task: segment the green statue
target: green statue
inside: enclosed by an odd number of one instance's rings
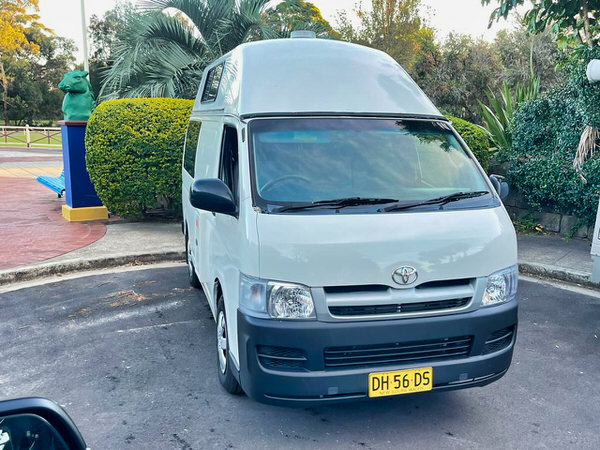
[[[95,107],[95,102],[92,90],[91,85],[87,79],[88,71],[73,71],[65,74],[63,79],[57,87],[66,93],[62,106],[62,110],[64,113],[64,120],[68,120],[88,121],[92,111]]]

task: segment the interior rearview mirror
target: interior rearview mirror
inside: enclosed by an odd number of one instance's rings
[[[237,216],[237,209],[232,192],[227,185],[223,183],[220,179],[200,179],[193,182],[190,191],[190,203],[196,208],[216,213],[220,213],[233,216]]]
[[[510,190],[509,185],[504,176],[496,175],[490,175],[489,177],[491,182],[501,199],[503,199],[508,195]]]
[[[72,420],[60,406],[51,400],[43,398],[19,398],[21,399],[9,400],[0,402],[0,449],[28,449],[85,450],[87,446],[80,433]]]

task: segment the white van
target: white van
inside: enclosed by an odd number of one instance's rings
[[[206,68],[188,125],[183,158],[183,224],[191,285],[202,287],[216,321],[219,380],[229,393],[244,393],[263,402],[310,404],[485,385],[502,377],[510,366],[517,329],[517,252],[515,231],[494,186],[459,135],[402,68],[386,53],[349,43],[303,37],[242,44]]]

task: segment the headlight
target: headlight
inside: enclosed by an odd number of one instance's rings
[[[514,265],[506,269],[493,273],[488,277],[487,284],[482,301],[482,306],[488,306],[503,303],[514,299],[516,295],[518,282],[518,266]]]
[[[264,280],[240,274],[240,309],[246,314],[257,317],[281,319],[312,319],[316,317],[311,293],[309,288],[302,285]]]

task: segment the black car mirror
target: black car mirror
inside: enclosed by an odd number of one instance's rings
[[[36,448],[54,450],[85,450],[87,447],[79,431],[72,420],[62,408],[53,401],[43,398],[20,398],[22,399],[9,400],[0,402],[0,449],[9,450]]]
[[[492,184],[494,188],[500,197],[502,199],[506,198],[510,192],[510,188],[508,183],[504,177],[499,175],[490,175],[489,177]]]
[[[237,209],[232,192],[220,179],[198,179],[192,185],[190,191],[190,203],[196,208],[216,213],[220,213],[233,216],[237,216]]]

